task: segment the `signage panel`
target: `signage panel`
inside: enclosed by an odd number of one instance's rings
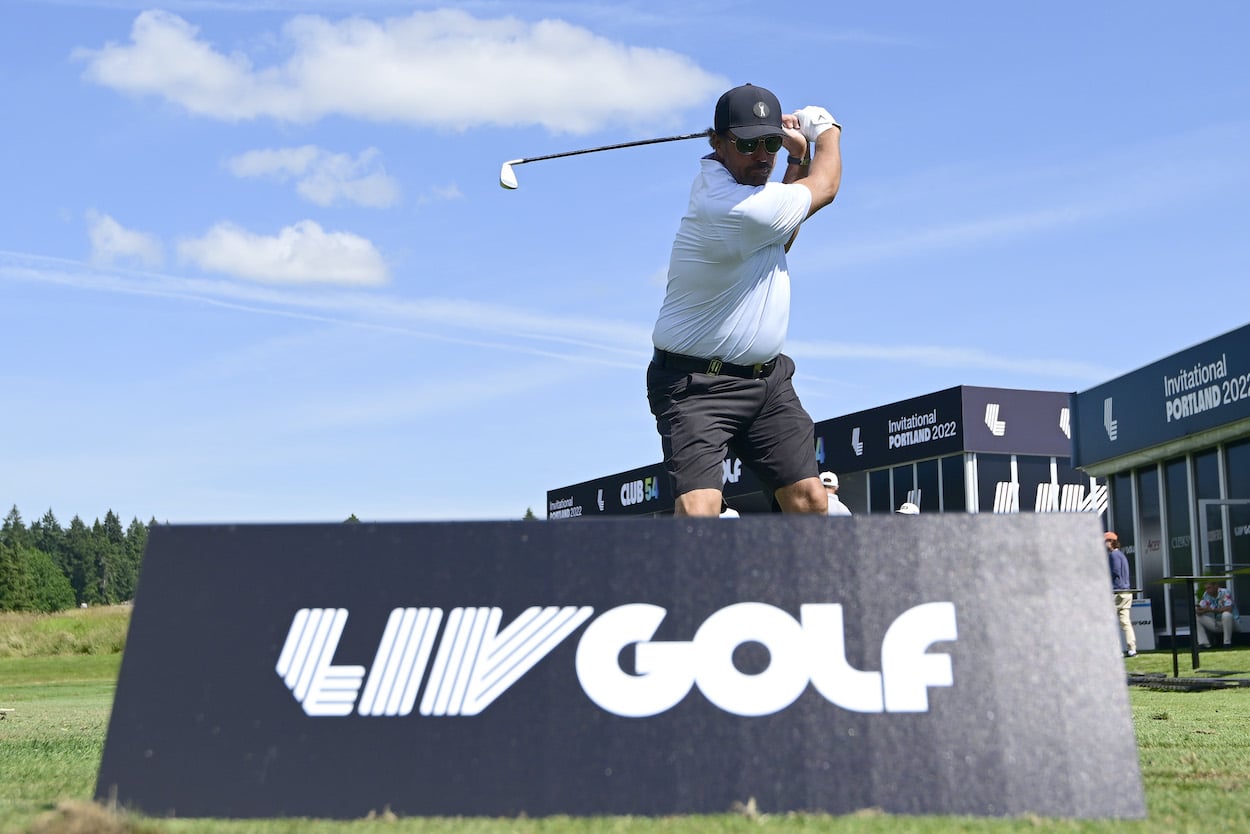
[[[547,495],[547,519],[575,519],[608,516],[650,516],[672,514],[675,502],[669,477],[662,462],[636,469],[549,491]],[[723,461],[723,494],[729,502],[754,512],[767,512],[771,499],[771,492],[765,489],[759,478],[736,457],[730,456]]]
[[[1087,514],[825,518],[764,515],[726,523],[716,519],[592,520],[578,525],[519,522],[154,527],[150,537],[97,784],[97,794],[155,816],[358,818],[387,808],[399,815],[477,816],[719,813],[754,798],[760,810],[844,813],[874,806],[890,813],[1142,817],[1144,802],[1098,522]],[[1048,612],[1039,621],[1020,616],[1024,609]]]
[[[957,387],[816,423],[818,455],[823,452],[825,460],[823,467],[842,474],[888,466],[909,461],[956,453],[962,450],[964,433],[961,388]]]
[[[962,386],[963,401],[964,451],[1006,454],[1069,457],[1071,453],[1070,426],[1070,394],[1059,392]]]
[[[1074,417],[1073,466],[1085,466],[1121,456],[1250,417],[1250,324],[1072,396]]]
[[[664,512],[672,513],[674,503],[668,475],[661,462],[651,465],[547,492],[547,517],[552,520],[586,518],[601,516],[646,516]]]

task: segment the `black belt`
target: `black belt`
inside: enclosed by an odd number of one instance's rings
[[[752,365],[740,365],[724,362],[719,359],[704,359],[655,349],[653,360],[658,366],[679,371],[701,373],[711,375],[725,375],[747,379],[760,379],[768,377],[773,371],[777,363],[776,357],[766,362]]]

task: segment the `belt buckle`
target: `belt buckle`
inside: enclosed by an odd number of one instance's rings
[[[709,375],[720,375],[723,365],[722,360],[718,358],[713,358],[709,363],[706,372]]]

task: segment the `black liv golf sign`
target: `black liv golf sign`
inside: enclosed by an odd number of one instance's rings
[[[1142,817],[1144,807],[1097,522],[1088,516],[801,519],[777,517],[696,521],[166,527],[152,533],[96,792],[152,814],[229,817],[290,816],[356,817],[387,807],[400,815],[631,814],[717,813],[754,797],[760,809],[842,813],[870,806],[901,813]],[[225,576],[237,582],[232,599],[219,599]]]

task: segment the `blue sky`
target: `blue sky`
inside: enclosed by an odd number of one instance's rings
[[[174,522],[504,519],[544,513],[546,490],[659,461],[659,442],[644,397],[644,374],[671,241],[704,145],[688,140],[517,166],[518,190],[498,187],[504,160],[703,130],[722,90],[747,81],[772,88],[786,109],[824,105],[843,123],[844,180],[838,200],[806,224],[790,256],[794,303],[788,343],[800,396],[817,421],[958,385],[1082,391],[1250,320],[1250,57],[1250,5],[1239,2],[842,2],[798,4],[264,0],[5,0],[0,7],[0,193],[0,503],[33,521],[51,508],[62,523],[118,515]]]

